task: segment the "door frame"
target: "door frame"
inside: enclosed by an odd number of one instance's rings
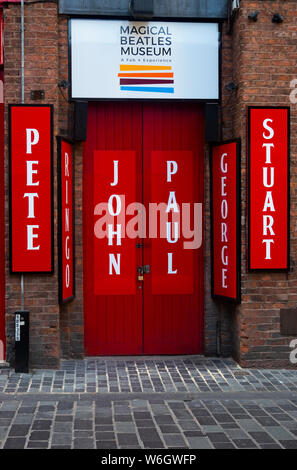
[[[205,303],[205,288],[204,284],[205,266],[205,239],[204,235],[205,229],[205,213],[204,209],[205,197],[205,181],[204,150],[202,157],[203,167],[202,175],[201,179],[203,183],[203,197],[202,201],[203,205],[203,211],[202,215],[203,225],[203,240],[201,249],[202,253],[203,266],[202,283],[201,310],[202,308],[201,323],[201,340],[199,352],[192,354],[203,354],[205,349],[204,338]],[[169,100],[157,100],[153,102],[148,100],[133,100],[134,103],[146,105],[147,104],[154,104],[157,106],[169,104],[173,105],[175,104],[184,103],[178,99],[174,103]],[[85,209],[85,204],[84,202],[85,196],[83,193],[83,259],[85,260]],[[203,115],[203,123],[204,121],[205,113],[201,102],[197,102],[197,100],[189,100],[188,104],[200,108]],[[85,352],[86,356],[92,356],[95,354],[90,354],[87,352],[86,331],[86,317],[84,313],[84,324]],[[93,100],[90,104],[94,106],[102,105],[103,109],[107,103],[105,100]],[[142,327],[142,352],[136,356],[144,356],[149,353],[144,353],[144,327]],[[142,289],[142,322],[143,324],[144,308],[144,292]],[[114,105],[123,103],[127,104],[127,100],[112,100]],[[83,283],[83,298],[84,312],[85,310],[85,296],[86,292],[85,287],[85,283]],[[85,180],[84,170],[85,159],[83,159],[83,184]],[[142,163],[142,179],[143,177],[143,150],[141,159]],[[205,141],[203,138],[203,150],[205,146]],[[155,353],[156,356],[163,353]],[[106,354],[102,353],[101,356],[106,356]],[[143,257],[143,247],[142,249],[142,259]],[[188,353],[179,353],[183,355]],[[142,203],[143,201],[143,193],[142,195]],[[124,356],[127,354],[119,354]]]

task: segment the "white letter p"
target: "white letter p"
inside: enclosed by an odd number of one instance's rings
[[[35,129],[26,129],[26,136],[27,142],[26,153],[28,154],[32,154],[32,146],[37,144],[39,141],[39,132]],[[33,137],[33,141],[32,139]]]

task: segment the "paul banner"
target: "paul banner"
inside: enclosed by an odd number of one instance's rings
[[[53,251],[52,168],[53,109],[51,105],[18,105],[9,105],[9,125],[10,183],[10,267],[12,273],[53,273]]]
[[[211,242],[212,276],[212,294],[213,298],[220,298],[236,302],[240,302],[241,298],[241,227],[240,221],[241,217],[240,190],[240,151],[241,145],[239,140],[234,140],[212,146],[210,163],[211,224]]]
[[[74,155],[72,142],[62,137],[57,137],[58,151],[58,235],[59,257],[59,303],[63,304],[73,299],[75,295],[74,260],[74,170]]]
[[[249,226],[248,266],[250,270],[266,270],[287,271],[289,267],[289,162],[290,112],[289,107],[248,107],[248,202]]]

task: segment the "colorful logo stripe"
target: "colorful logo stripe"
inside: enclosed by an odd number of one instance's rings
[[[168,93],[174,93],[174,88],[162,87],[145,87],[127,86],[122,86],[119,88],[123,91],[130,91],[149,92]]]
[[[145,70],[170,70],[173,68],[170,66],[155,66],[137,65],[120,65],[120,71]]]
[[[120,73],[118,73],[119,83],[121,91],[146,92],[155,93],[174,93],[174,87],[170,86],[159,86],[162,85],[174,85],[174,74],[171,66],[135,65],[120,65]]]
[[[130,79],[120,79],[120,85],[125,85],[136,84],[134,85],[142,84],[140,85],[149,84],[173,84],[174,82],[174,80],[170,80],[164,79],[166,80],[158,79],[137,79],[139,78],[134,79],[128,78]]]
[[[173,78],[174,74],[172,73],[120,73],[119,72],[118,77],[156,77],[169,78]]]

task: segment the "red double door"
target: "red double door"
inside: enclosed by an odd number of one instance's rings
[[[89,104],[87,141],[84,146],[83,170],[84,278],[85,351],[89,355],[189,354],[201,353],[203,349],[203,288],[202,207],[204,191],[203,182],[203,110],[196,105],[180,103],[157,103],[114,102]]]

